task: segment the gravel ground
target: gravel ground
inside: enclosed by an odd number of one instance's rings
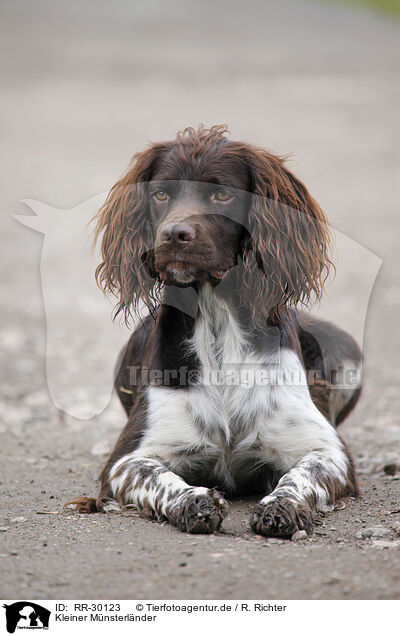
[[[87,2],[2,2],[0,67],[2,79],[1,220],[2,238],[0,288],[3,305],[0,320],[0,422],[2,463],[0,536],[1,598],[151,598],[388,599],[400,596],[400,486],[399,303],[399,213],[398,209],[400,24],[368,11],[327,3],[297,1],[232,3],[224,2]],[[64,502],[81,494],[96,495],[96,476],[124,421],[122,411],[114,398],[102,415],[83,421],[57,410],[50,399],[45,373],[46,327],[39,264],[43,238],[10,218],[12,212],[28,213],[18,201],[28,196],[67,209],[107,189],[123,171],[131,154],[152,139],[165,138],[187,125],[229,123],[234,137],[251,141],[281,153],[293,153],[291,164],[325,209],[335,229],[361,246],[341,258],[342,282],[331,306],[335,317],[364,343],[364,397],[341,431],[355,455],[364,497],[325,517],[311,538],[296,542],[266,540],[250,533],[248,523],[253,500],[233,501],[222,532],[214,536],[190,536],[130,514],[81,516],[61,509]],[[69,346],[71,326],[61,314],[59,348],[63,360],[71,360],[66,393],[77,391],[74,370],[90,352],[93,372],[104,378],[103,341],[93,348],[93,327],[83,315],[79,330],[80,356]],[[58,259],[53,268],[62,295],[67,277],[65,263]],[[377,272],[377,256],[383,262],[370,297],[371,271]],[[85,385],[79,387],[85,400]]]

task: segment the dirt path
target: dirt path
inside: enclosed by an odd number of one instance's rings
[[[400,463],[399,322],[399,117],[400,25],[371,13],[323,2],[250,2],[245,5],[223,2],[183,3],[178,2],[110,3],[93,3],[2,2],[0,66],[4,91],[0,112],[4,125],[1,155],[1,217],[3,244],[1,252],[0,287],[3,306],[0,321],[1,500],[0,596],[4,598],[357,598],[398,598],[400,594],[400,513],[388,514],[400,508],[400,474],[386,475],[384,465]],[[171,136],[176,130],[197,123],[229,123],[234,137],[246,139],[281,153],[293,153],[292,165],[325,209],[335,228],[384,260],[369,303],[364,341],[364,398],[341,430],[356,456],[364,497],[327,516],[312,538],[300,543],[265,540],[250,534],[248,522],[252,501],[233,502],[222,533],[213,537],[181,535],[176,529],[132,516],[83,516],[59,512],[63,503],[75,495],[97,493],[96,476],[124,420],[115,400],[106,412],[88,422],[61,415],[50,402],[45,379],[46,326],[41,291],[39,265],[42,237],[9,218],[21,198],[32,197],[66,209],[108,188],[125,167],[131,154],[151,139]],[[359,329],[368,276],[357,252],[349,251],[342,267],[346,275],[334,309],[341,322],[352,331]],[[59,346],[64,358],[80,365],[69,351],[67,323]],[[92,341],[90,325],[82,321],[82,357]],[[372,526],[382,528],[376,537],[362,538]],[[60,290],[67,272],[60,263]]]

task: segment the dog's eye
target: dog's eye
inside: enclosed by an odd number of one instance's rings
[[[212,198],[217,201],[222,202],[226,202],[233,198],[231,194],[227,191],[223,190],[219,190],[213,194]]]
[[[152,195],[159,201],[165,201],[169,198],[167,193],[161,190],[157,191]]]

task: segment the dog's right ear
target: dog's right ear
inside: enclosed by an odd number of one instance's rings
[[[94,236],[94,244],[101,238],[101,255],[102,261],[96,270],[96,278],[99,285],[106,292],[110,292],[119,298],[115,310],[115,316],[123,311],[126,321],[132,312],[137,312],[139,300],[143,301],[152,314],[158,302],[155,286],[157,282],[150,274],[143,261],[154,246],[153,229],[149,214],[147,188],[146,183],[152,179],[158,161],[167,148],[169,143],[154,144],[148,149],[134,155],[127,172],[111,189],[105,202],[95,217],[96,224]]]

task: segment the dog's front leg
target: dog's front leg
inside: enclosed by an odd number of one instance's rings
[[[177,526],[180,530],[192,533],[210,533],[218,529],[227,513],[228,506],[223,498],[216,490],[203,487],[194,487],[189,485],[160,461],[156,459],[139,456],[134,452],[121,458],[110,470],[109,482],[112,494],[115,499],[124,505],[133,504],[143,511],[151,514],[159,520],[165,519]]]
[[[330,448],[321,449],[309,452],[280,478],[275,489],[258,503],[251,519],[251,526],[254,531],[268,537],[290,538],[298,530],[305,530],[309,535],[312,531],[314,516],[319,511],[325,511],[332,510],[338,498],[348,495],[359,495],[352,459],[343,443],[337,438],[336,443]]]

